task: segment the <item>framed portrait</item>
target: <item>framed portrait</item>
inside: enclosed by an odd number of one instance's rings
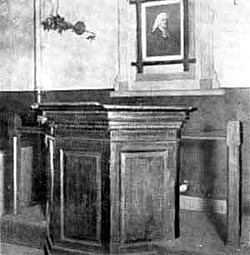
[[[141,41],[142,61],[148,62],[149,61],[163,61],[180,60],[184,58],[184,11],[183,0],[161,0],[157,1],[141,2]]]

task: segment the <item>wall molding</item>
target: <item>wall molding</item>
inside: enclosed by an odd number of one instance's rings
[[[152,91],[154,90],[144,91],[112,91],[110,94],[111,97],[134,97],[138,96],[142,97],[157,96],[221,96],[225,95],[225,90],[223,89],[212,89],[202,90],[197,89],[193,90],[158,90]]]

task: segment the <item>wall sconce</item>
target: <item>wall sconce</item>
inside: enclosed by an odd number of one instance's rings
[[[85,33],[87,35],[86,39],[90,40],[94,40],[96,36],[93,32],[86,30],[86,27],[85,22],[81,21],[77,21],[74,25],[70,22],[65,21],[65,18],[60,16],[58,13],[59,7],[59,0],[56,1],[50,0],[51,9],[51,13],[45,20],[41,22],[44,29],[46,31],[54,30],[61,34],[63,31],[70,30],[74,32],[78,35],[81,35]]]

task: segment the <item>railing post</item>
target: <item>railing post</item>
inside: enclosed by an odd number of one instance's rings
[[[18,141],[17,136],[13,136],[13,212],[16,216],[17,213],[18,207],[18,173]]]
[[[240,180],[241,182],[240,175],[240,121],[229,121],[227,127],[227,135],[228,157],[228,184],[227,207],[227,217],[228,227],[227,231],[228,235],[227,240],[229,245],[238,246],[240,245],[241,226],[240,203],[241,205],[240,196],[241,189]]]
[[[4,212],[4,152],[2,151],[0,151],[0,219],[3,216]]]

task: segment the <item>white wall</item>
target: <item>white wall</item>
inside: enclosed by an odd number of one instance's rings
[[[77,35],[70,31],[64,31],[61,35],[54,31],[47,32],[42,30],[41,34],[41,67],[41,85],[43,90],[51,90],[58,89],[62,90],[71,89],[89,89],[112,88],[117,74],[117,12],[116,1],[106,0],[93,0],[89,1],[75,0],[69,2],[68,0],[60,0],[59,14],[65,18],[65,20],[74,23],[80,20],[85,21],[87,29],[96,33],[96,39],[91,42],[85,39],[85,35]],[[46,15],[46,8],[43,9],[43,19]]]
[[[97,35],[96,40],[91,43],[80,36],[68,31],[60,35],[55,32],[45,32],[41,29],[41,54],[37,68],[39,81],[43,90],[63,89],[85,89],[112,88],[118,73],[118,61],[117,0],[94,0],[90,1],[74,0],[70,2],[66,0],[60,0],[60,6],[59,13],[68,20],[74,23],[79,20],[85,21],[88,29],[94,31]],[[250,43],[250,1],[242,0],[236,0],[238,5],[233,4],[235,0],[211,0],[213,24],[213,47],[212,51],[214,70],[221,87],[250,87],[249,77]],[[0,91],[34,90],[34,56],[33,31],[34,27],[33,20],[33,1],[23,0],[15,1],[8,0],[0,2],[0,29],[1,33],[0,42]],[[36,0],[42,3],[49,0]],[[205,0],[195,0],[196,3]],[[206,29],[205,25],[200,29]]]
[[[33,1],[27,0],[20,0],[16,1],[10,0],[0,1],[0,91],[33,90],[34,86],[34,36],[33,32],[34,28],[33,21]]]
[[[236,0],[239,5],[234,5],[234,0],[214,0],[214,59],[215,67],[221,87],[250,87],[250,82],[249,78],[250,70],[250,1],[242,0]]]

